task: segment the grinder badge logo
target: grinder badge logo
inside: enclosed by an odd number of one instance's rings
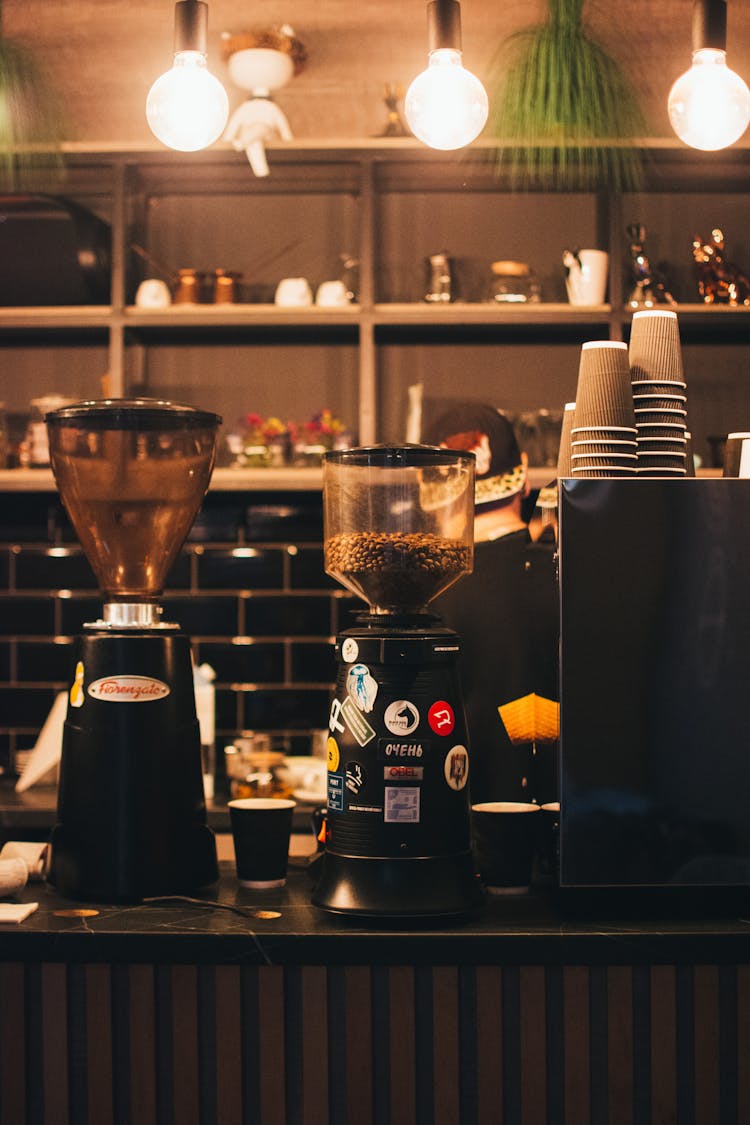
[[[137,703],[153,701],[163,698],[170,694],[170,689],[168,685],[157,679],[145,676],[135,675],[116,675],[98,679],[90,684],[87,690],[89,695],[93,698],[100,701],[120,703]]]

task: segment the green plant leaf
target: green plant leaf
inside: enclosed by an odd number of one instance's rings
[[[47,190],[59,185],[63,172],[63,162],[59,147],[64,135],[65,124],[60,102],[51,87],[43,70],[28,47],[0,36],[0,190],[12,192],[22,190]]]
[[[548,19],[542,24],[521,30],[505,40],[493,61],[489,79],[491,112],[488,124],[489,133],[508,145],[498,150],[498,164],[508,172],[513,186],[568,190],[612,187],[621,190],[637,190],[643,179],[642,159],[632,140],[645,132],[645,121],[635,94],[617,63],[588,35],[583,24],[583,0],[548,0]]]

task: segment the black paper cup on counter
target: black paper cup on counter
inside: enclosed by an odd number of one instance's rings
[[[471,811],[471,824],[472,846],[476,865],[482,882],[489,893],[499,895],[515,895],[528,893],[539,832],[537,818],[541,806],[519,802],[489,802],[473,805]]]
[[[574,420],[575,403],[565,403],[563,416],[557,466],[557,478],[571,476],[571,433]]]
[[[750,477],[750,432],[736,432],[728,434],[725,447],[723,475],[725,478]]]
[[[237,877],[242,886],[254,889],[268,889],[285,885],[293,811],[296,805],[295,800],[276,798],[239,798],[228,802],[235,854]]]
[[[651,381],[684,381],[681,345],[677,314],[671,310],[643,310],[633,314],[629,347],[629,360],[632,382]]]
[[[589,427],[629,427],[634,425],[632,392],[627,347],[622,341],[589,341],[582,344],[577,384],[574,428]]]

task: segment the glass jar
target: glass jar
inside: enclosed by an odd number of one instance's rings
[[[230,791],[232,799],[252,797],[275,798],[288,798],[292,794],[284,767],[285,757],[283,751],[273,751],[270,735],[257,734],[249,738],[239,738],[230,746],[225,747],[226,774],[230,782]]]
[[[525,303],[539,302],[541,298],[541,290],[538,280],[527,263],[513,260],[499,260],[491,264],[492,279],[490,290],[490,299],[494,302],[502,304]]]
[[[46,468],[50,466],[48,433],[45,418],[47,413],[71,404],[72,400],[62,396],[51,394],[31,400],[31,415],[26,429],[25,440],[25,459],[28,466],[34,468]]]

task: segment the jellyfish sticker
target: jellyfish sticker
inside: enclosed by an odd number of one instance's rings
[[[375,679],[370,675],[368,667],[358,662],[350,668],[347,675],[346,686],[347,693],[354,701],[359,709],[364,712],[371,712],[377,695],[378,685]]]

